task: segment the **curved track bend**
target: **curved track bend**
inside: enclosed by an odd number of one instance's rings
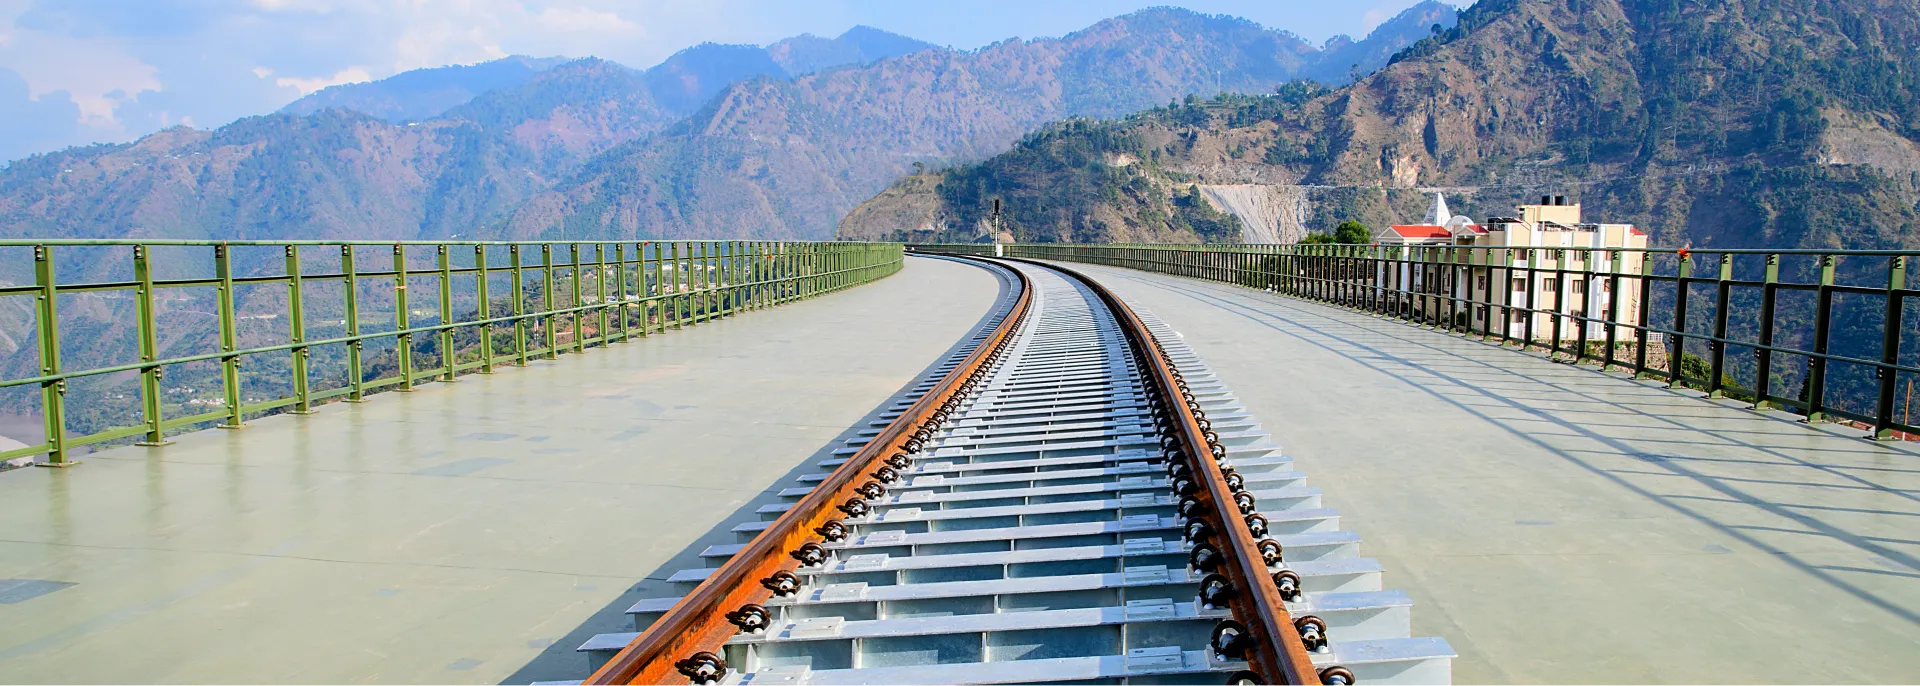
[[[871,431],[782,495],[795,502],[762,508],[764,521],[736,529],[749,542],[706,551],[718,567],[674,574],[687,596],[642,601],[629,610],[640,633],[600,635],[581,647],[596,668],[588,683],[682,683],[773,684],[1118,682],[1135,683],[1447,683],[1453,653],[1442,638],[1409,638],[1411,602],[1404,593],[1383,589],[1379,563],[1357,556],[1358,541],[1250,415],[1171,330],[1087,278],[1048,264],[978,262],[1017,283],[1000,314]]]

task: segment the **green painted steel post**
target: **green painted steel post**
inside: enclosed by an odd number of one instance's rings
[[[289,328],[290,342],[296,346],[290,350],[293,389],[295,403],[289,414],[312,414],[309,365],[310,348],[304,344],[306,340],[304,313],[304,286],[298,246],[288,245],[285,249],[286,272],[288,279]]]
[[[615,284],[615,297],[619,303],[618,316],[620,332],[620,340],[624,342],[631,339],[630,323],[632,312],[632,307],[627,298],[627,263],[625,259],[624,243],[614,243],[617,277]]]
[[[474,248],[476,271],[476,295],[477,303],[476,318],[479,322],[479,346],[481,361],[480,374],[494,374],[493,324],[491,323],[490,276],[486,244],[476,244]]]
[[[1831,309],[1835,279],[1835,258],[1832,254],[1819,255],[1820,269],[1820,282],[1817,288],[1813,355],[1809,356],[1809,371],[1807,380],[1808,402],[1807,422],[1825,421],[1827,417],[1824,395],[1826,382],[1827,355],[1829,348]]]
[[[157,339],[157,306],[149,245],[135,245],[133,249],[136,286],[136,313],[138,321],[138,351],[142,362],[152,365],[141,369],[141,389],[143,405],[143,420],[146,430],[143,440],[137,445],[158,446],[169,444],[164,437],[164,401],[161,383],[163,369],[155,363],[159,358]]]
[[[410,324],[410,308],[408,294],[408,275],[404,244],[393,244],[395,321],[397,334],[396,339],[396,352],[399,369],[400,385],[396,390],[400,392],[412,392],[415,381],[412,354],[412,336]]]
[[[1893,367],[1898,364],[1904,315],[1902,291],[1907,288],[1906,279],[1907,266],[1905,256],[1894,256],[1889,259],[1886,304],[1883,322],[1883,344],[1882,365],[1875,368],[1879,389],[1874,421],[1873,436],[1879,440],[1893,440],[1894,404],[1898,374]]]
[[[542,243],[541,247],[543,296],[541,318],[544,323],[544,349],[547,359],[556,359],[560,351],[557,338],[556,303],[554,266],[551,243]]]
[[[1617,323],[1620,318],[1620,277],[1625,254],[1618,250],[1608,250],[1608,273],[1605,277],[1608,291],[1607,297],[1606,314],[1602,319],[1605,330],[1605,350],[1603,354],[1602,370],[1611,369],[1616,364]]]
[[[1633,375],[1635,379],[1646,375],[1648,341],[1649,337],[1648,327],[1650,320],[1650,277],[1653,268],[1654,254],[1650,251],[1641,251],[1641,270],[1637,278],[1639,286],[1637,290],[1637,319],[1635,328],[1636,354]]]
[[[679,329],[683,327],[682,314],[682,305],[684,294],[681,283],[685,271],[680,264],[680,241],[669,242],[668,261],[664,268],[671,273],[670,278],[671,284],[668,302],[674,329]],[[665,326],[663,321],[663,331]]]
[[[1778,404],[1772,401],[1771,391],[1773,352],[1770,348],[1774,342],[1774,317],[1779,279],[1780,254],[1767,254],[1763,283],[1758,344],[1756,348],[1756,381],[1754,410],[1778,409]]]
[[[345,333],[348,338],[348,380],[350,390],[346,402],[364,402],[363,342],[360,338],[360,323],[357,298],[358,280],[354,245],[341,245],[344,306],[344,321]]]
[[[1672,328],[1674,332],[1669,345],[1671,350],[1668,359],[1669,388],[1683,385],[1682,363],[1685,354],[1684,347],[1691,276],[1692,272],[1692,260],[1690,254],[1683,252],[1679,257],[1676,297]]]
[[[453,308],[452,271],[449,245],[442,244],[437,246],[437,259],[440,272],[438,286],[440,325],[445,326],[453,323],[454,312]],[[441,377],[443,382],[455,382],[457,377],[457,358],[453,328],[442,328],[439,335],[443,372]]]
[[[640,242],[639,253],[641,263],[640,286],[642,320],[641,333],[643,337],[651,334],[653,325],[653,312],[657,309],[656,300],[661,293],[658,254],[660,245],[650,242]],[[662,330],[664,332],[664,314],[661,314]]]
[[[235,312],[236,301],[231,261],[230,247],[224,243],[215,246],[216,285],[216,303],[219,325],[223,387],[228,413],[226,420],[219,427],[234,429],[243,428],[243,396],[239,371],[241,364],[237,351],[237,324]]]
[[[584,353],[587,338],[584,330],[585,314],[581,308],[583,304],[582,278],[580,248],[579,243],[570,243],[569,247],[570,251],[570,303],[573,346],[575,353]]]
[[[1713,339],[1709,342],[1710,360],[1710,377],[1707,381],[1708,398],[1724,398],[1724,389],[1722,381],[1725,367],[1725,342],[1728,327],[1731,287],[1733,278],[1732,255],[1728,253],[1721,253],[1716,288]]]
[[[609,317],[610,302],[608,298],[607,283],[608,274],[604,243],[594,243],[594,266],[597,325],[597,337],[601,347],[605,347],[613,342]]]
[[[57,300],[58,294],[53,247],[41,245],[34,248],[36,287],[36,317],[41,376],[54,376],[62,373]],[[64,420],[64,395],[66,391],[66,380],[42,381],[42,410],[48,457],[47,466],[65,467],[78,462],[68,460],[65,447],[66,431]]]
[[[510,280],[512,311],[514,316],[514,366],[525,367],[528,362],[528,330],[526,318],[526,299],[524,277],[524,268],[520,244],[509,245],[510,257]]]

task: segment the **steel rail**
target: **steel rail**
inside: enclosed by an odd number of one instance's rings
[[[726,641],[741,630],[749,612],[774,595],[782,574],[790,575],[812,551],[823,557],[818,541],[831,540],[832,524],[865,508],[864,499],[884,494],[886,478],[875,472],[888,464],[882,457],[920,452],[964,395],[980,383],[992,362],[1000,357],[1026,317],[1033,299],[1033,285],[1017,269],[1012,271],[1020,293],[1000,323],[968,357],[732,558],[583,682],[587,684],[657,684],[715,680],[725,673],[725,661],[718,656]]]
[[[1175,435],[1161,439],[1167,460],[1183,459],[1199,478],[1200,489],[1194,494],[1209,525],[1225,536],[1216,548],[1227,559],[1221,567],[1235,589],[1227,600],[1234,616],[1246,629],[1249,643],[1228,650],[1244,649],[1255,674],[1238,678],[1254,683],[1322,684],[1322,675],[1316,672],[1307,648],[1277,586],[1246,517],[1254,508],[1241,506],[1235,501],[1240,492],[1230,486],[1219,462],[1226,450],[1215,438],[1195,397],[1187,389],[1187,383],[1142,320],[1108,288],[1082,273],[1054,264],[1018,258],[1003,258],[1037,265],[1077,280],[1094,292],[1111,312],[1134,351],[1153,394],[1156,408],[1163,408]],[[1217,639],[1214,646],[1216,652],[1222,647]]]

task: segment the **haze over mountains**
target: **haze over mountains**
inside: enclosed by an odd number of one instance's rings
[[[1453,8],[1430,1],[1385,24],[1363,41],[1334,40],[1322,47],[1241,20],[1159,8],[1112,19],[1061,38],[1005,42],[973,51],[950,51],[867,28],[831,40],[804,36],[764,47],[699,45],[645,72],[592,58],[553,65],[531,59],[405,74],[380,82],[320,91],[276,114],[245,119],[209,132],[176,127],[128,144],[84,147],[20,160],[0,171],[0,234],[11,237],[288,238],[596,237],[703,236],[826,238],[843,213],[919,162],[937,166],[991,155],[1044,121],[1071,116],[1116,116],[1195,92],[1262,91],[1299,76],[1335,81],[1379,67],[1391,53],[1453,20]]]
[[[1559,193],[1583,203],[1591,220],[1639,223],[1663,246],[1871,249],[1920,246],[1920,57],[1907,47],[1920,40],[1920,2],[1870,0],[1483,0],[1462,13],[1458,27],[1413,45],[1376,73],[1338,90],[1292,87],[1273,98],[1232,97],[1149,111],[1118,121],[1065,123],[1047,127],[1012,150],[979,164],[905,179],[847,216],[842,236],[975,240],[991,198],[1007,201],[1007,227],[1022,241],[1236,240],[1245,223],[1280,235],[1327,228],[1348,217],[1377,226],[1420,219],[1436,190],[1446,190],[1454,211],[1478,218],[1508,214],[1521,200]]]

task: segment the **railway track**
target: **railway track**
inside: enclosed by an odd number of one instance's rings
[[[1158,683],[1448,683],[1453,653],[1443,639],[1410,637],[1411,600],[1402,592],[1383,589],[1381,565],[1358,555],[1358,535],[1339,529],[1338,515],[1175,332],[1072,271],[1040,264],[975,261],[1013,284],[997,315],[849,446],[761,511],[762,520],[735,529],[745,542],[708,548],[709,568],[682,570],[669,580],[686,594],[645,600],[630,608],[638,632],[598,635],[581,647],[595,670],[586,683],[688,683],[765,684],[1126,682]]]

